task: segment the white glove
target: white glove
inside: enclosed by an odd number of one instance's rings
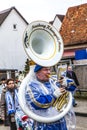
[[[53,95],[57,98],[61,96],[62,94],[59,88],[58,88],[54,91]]]

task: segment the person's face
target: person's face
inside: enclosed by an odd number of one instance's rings
[[[13,89],[15,85],[14,86],[14,81],[9,81],[7,85],[7,86],[9,89]]]
[[[7,82],[4,80],[3,79],[2,84],[5,84]]]
[[[49,76],[47,75],[50,75],[51,71],[50,73],[50,68],[49,67],[45,67],[43,68],[36,73],[36,77],[41,81],[45,81],[43,82],[49,81]]]
[[[70,65],[68,68],[68,71],[72,71],[72,67]]]

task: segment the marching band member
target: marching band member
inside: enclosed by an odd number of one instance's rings
[[[14,81],[13,79],[8,79],[6,83],[6,87],[4,88],[3,89],[1,96],[1,110],[2,114],[1,112],[2,115],[1,116],[3,121],[5,121],[6,115],[8,115],[9,120],[10,130],[17,130],[15,120],[15,108],[14,104],[15,100],[14,102],[15,98],[15,95],[17,90],[15,86]]]
[[[16,122],[17,130],[32,130],[33,124],[33,120],[28,117],[22,110],[19,104],[18,95],[18,93],[16,93],[16,97],[15,106],[16,110],[15,108],[15,120]]]
[[[71,93],[68,93],[65,88],[62,88],[60,83],[55,82],[51,77],[47,76],[50,75],[50,68],[45,66],[52,66],[57,64],[60,60],[62,56],[63,52],[63,42],[61,37],[57,30],[52,26],[48,23],[43,21],[38,21],[34,22],[36,23],[32,22],[25,31],[24,36],[23,34],[24,41],[24,47],[27,54],[35,63],[39,64],[41,65],[36,65],[34,69],[30,69],[29,73],[27,75],[22,82],[19,89],[19,101],[20,105],[24,112],[34,120],[33,130],[68,130],[67,127],[66,121],[64,116],[66,115],[71,108],[72,102],[72,98]],[[62,100],[63,101],[62,104],[63,103],[62,107],[58,107],[60,106],[58,101],[60,98],[60,102],[61,102],[61,97],[63,97],[62,99],[66,99],[66,103],[65,100]],[[47,50],[49,49],[50,51]]]
[[[21,110],[18,99],[18,89],[16,85],[15,87],[15,84],[14,79],[11,78],[7,80],[7,86],[3,89],[1,97],[1,112],[2,112],[1,114],[2,120],[5,120],[6,111],[9,119],[10,130],[24,130],[26,127],[26,129],[32,127],[30,126],[31,122],[31,121],[27,115],[25,115],[25,113]]]
[[[55,99],[58,98],[58,97],[66,92],[64,88],[58,88],[56,85],[56,91],[53,86],[55,86],[52,80],[49,80],[48,74],[49,76],[50,74],[50,68],[48,67],[43,67],[39,65],[36,65],[34,71],[36,79],[35,77],[33,80],[31,76],[31,79],[28,85],[30,86],[28,88],[27,86],[26,95],[26,101],[27,105],[31,106],[31,109],[36,113],[40,114],[47,116],[54,115],[58,114],[58,111],[54,109],[53,109],[52,105]],[[59,120],[55,122],[51,123],[43,123],[35,121],[33,130],[50,130],[48,129],[53,130],[67,130],[66,122],[64,117]]]

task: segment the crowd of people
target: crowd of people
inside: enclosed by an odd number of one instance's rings
[[[12,78],[10,78],[8,79],[3,82],[5,84],[1,84],[1,86],[0,86],[2,89],[0,95],[1,93],[0,100],[0,123],[10,127],[10,130],[25,130],[23,129],[28,126],[24,126],[27,125],[29,123],[29,119],[23,112],[20,107],[18,100],[18,90],[19,86],[16,85],[18,84],[16,84],[14,79]]]
[[[42,112],[46,115],[46,113],[48,117],[48,111],[50,111],[50,114],[54,115],[58,113],[55,110],[51,112],[52,106],[54,101],[67,91],[71,91],[73,96],[73,102],[72,106],[74,106],[76,105],[74,97],[74,93],[76,88],[79,84],[79,83],[75,74],[70,68],[70,66],[68,66],[68,68],[66,72],[67,82],[67,84],[64,84],[65,76],[63,75],[61,75],[60,80],[59,78],[56,84],[56,88],[57,89],[53,88],[52,81],[50,81],[49,75],[51,74],[50,67],[43,67],[39,65],[36,65],[34,69],[35,78],[30,80],[29,85],[31,92],[34,98],[34,100],[31,100],[31,94],[26,92],[25,96],[26,98],[26,103],[31,106],[31,109],[33,109],[36,111],[38,110]],[[31,119],[24,113],[19,104],[18,95],[19,87],[21,87],[16,85],[18,84],[15,84],[15,80],[11,78],[7,79],[7,80],[3,78],[2,81],[0,88],[0,122],[5,124],[6,125],[6,123],[9,119],[9,121],[7,124],[8,125],[10,126],[10,130],[25,130],[25,128],[28,128],[34,130],[68,130],[66,118],[64,117],[57,121],[52,123],[46,123],[35,121],[32,119]],[[44,105],[45,107],[42,106]],[[72,130],[74,130],[73,128]]]

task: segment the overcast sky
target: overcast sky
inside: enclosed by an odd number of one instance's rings
[[[65,15],[68,8],[73,6],[78,5],[85,3],[87,3],[87,0],[0,0],[1,1],[0,4],[0,11],[7,9],[13,6],[17,7],[16,8],[21,14],[29,23],[37,20],[43,20],[48,22],[54,20],[54,18],[56,15],[57,14],[63,14]]]

